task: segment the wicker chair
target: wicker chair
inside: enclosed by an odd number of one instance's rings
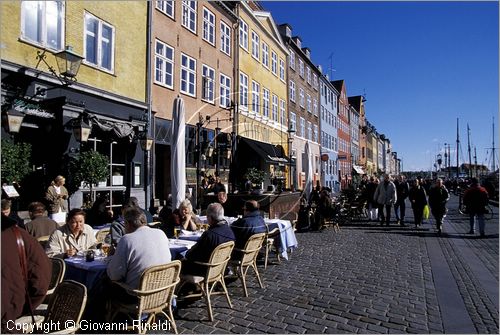
[[[280,234],[280,232],[279,228],[274,228],[265,235],[264,243],[265,253],[265,259],[264,268],[267,269],[268,261],[269,254],[275,244],[274,245],[275,238],[279,238]],[[276,255],[278,263],[281,263],[279,251],[275,248]]]
[[[60,258],[50,258],[52,265],[52,274],[51,279],[47,293],[43,303],[38,306],[35,311],[35,314],[45,315],[56,288],[63,280],[65,274],[66,266],[64,260]]]
[[[176,334],[177,330],[172,310],[172,300],[174,296],[174,291],[176,286],[179,282],[181,263],[178,259],[166,264],[149,267],[141,274],[139,289],[134,289],[120,282],[113,282],[126,290],[129,295],[138,297],[138,302],[130,304],[122,303],[118,301],[110,301],[107,306],[108,314],[108,321],[112,321],[118,313],[123,313],[132,317],[132,320],[141,320],[143,314],[149,315],[145,323],[140,323],[139,333],[144,334],[151,322],[155,322],[156,314],[161,313],[167,318]],[[137,331],[137,327],[130,326]]]
[[[256,262],[257,258],[259,252],[262,247],[264,240],[266,236],[266,233],[259,233],[251,236],[246,243],[245,249],[234,249],[242,253],[242,258],[239,260],[232,260],[231,264],[236,270],[237,275],[240,277],[243,286],[245,297],[248,297],[248,293],[246,283],[246,275],[250,267],[252,267],[255,273],[261,288],[265,288],[261,280],[260,275],[258,271]]]
[[[65,280],[59,284],[56,288],[51,301],[48,307],[47,315],[44,321],[45,323],[54,324],[59,324],[63,327],[68,324],[67,321],[71,320],[75,328],[68,328],[57,331],[60,334],[72,334],[76,332],[85,308],[87,297],[87,290],[85,285],[72,280]]]
[[[110,228],[104,228],[97,231],[97,232],[95,236],[96,238],[97,243],[103,243],[107,235],[110,234]]]
[[[180,299],[184,299],[194,297],[205,297],[207,304],[207,308],[209,316],[209,320],[213,322],[213,313],[210,299],[211,295],[216,295],[225,294],[228,305],[232,308],[232,305],[224,279],[224,275],[227,264],[229,261],[234,245],[234,241],[230,241],[219,245],[213,250],[208,263],[198,262],[193,263],[207,267],[205,277],[186,274],[187,275],[181,275],[182,282],[179,287],[179,291],[185,283],[190,283],[196,285],[201,289],[201,293],[184,296]],[[219,282],[223,288],[223,292],[214,292],[214,288]]]

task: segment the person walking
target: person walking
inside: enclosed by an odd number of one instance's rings
[[[390,179],[389,174],[384,174],[383,178],[383,182],[378,185],[375,192],[373,199],[377,202],[378,206],[378,210],[381,222],[380,224],[383,225],[384,221],[388,227],[390,222],[391,211],[392,205],[396,203],[397,197],[396,188],[394,184]],[[385,216],[384,213],[384,208],[385,210]]]
[[[442,226],[443,220],[446,215],[447,211],[446,205],[449,198],[449,193],[443,183],[442,179],[438,178],[435,183],[434,186],[429,189],[429,205],[431,209],[431,212],[436,221],[436,228],[439,235],[442,231]]]
[[[394,210],[397,222],[399,224],[402,226],[405,226],[405,219],[406,205],[405,201],[408,196],[409,192],[409,185],[404,175],[400,175],[395,182],[397,196],[397,200],[394,207]]]
[[[477,178],[471,178],[471,186],[464,192],[463,202],[469,214],[470,218],[470,229],[468,234],[474,234],[475,232],[474,226],[476,221],[479,227],[480,237],[485,237],[485,226],[484,215],[486,210],[485,208],[488,204],[488,192],[484,187],[480,186]]]
[[[369,221],[376,220],[377,220],[378,216],[378,205],[374,197],[375,192],[379,183],[378,178],[372,176],[369,181],[365,188],[365,197],[367,201],[367,207],[368,211]]]
[[[420,183],[419,179],[415,179],[414,183],[411,189],[410,189],[408,197],[410,201],[413,210],[415,227],[419,227],[422,223],[424,208],[428,203],[427,200],[427,196],[426,192],[424,188]]]
[[[49,217],[61,225],[63,225],[66,221],[66,217],[68,210],[68,200],[69,195],[67,190],[65,186],[65,178],[59,174],[51,183],[46,192],[45,199],[47,200],[48,204]]]

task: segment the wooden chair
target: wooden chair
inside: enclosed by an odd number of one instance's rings
[[[160,313],[164,315],[170,323],[175,333],[177,334],[177,330],[172,310],[172,300],[174,296],[175,287],[179,282],[181,263],[178,259],[166,264],[149,267],[141,274],[139,289],[133,289],[124,283],[118,282],[113,283],[125,289],[129,295],[137,297],[137,303],[123,303],[119,301],[110,301],[107,306],[108,314],[108,321],[110,322],[115,318],[118,313],[123,313],[132,317],[131,320],[140,320],[144,314],[149,316],[145,323],[140,323],[139,333],[144,334],[151,323],[155,321],[156,315]],[[130,328],[136,330],[131,324]]]
[[[258,271],[256,262],[259,251],[262,247],[266,234],[267,233],[259,233],[251,236],[246,243],[245,249],[235,249],[243,254],[241,260],[232,260],[231,264],[236,270],[236,272],[241,279],[244,291],[245,297],[248,297],[248,293],[246,283],[246,275],[250,267],[252,267],[255,273],[261,288],[265,288],[261,280],[260,275]]]
[[[275,238],[279,238],[280,234],[280,230],[277,227],[266,233],[264,241],[265,255],[265,259],[264,268],[267,269],[268,261],[269,254],[275,244],[274,245],[275,239]],[[279,251],[275,248],[275,250],[277,258],[278,263],[281,263]]]
[[[97,243],[103,243],[107,235],[111,233],[110,228],[104,228],[97,231],[97,232],[95,236],[96,238]]]
[[[79,328],[79,324],[85,308],[87,299],[87,290],[85,285],[72,280],[65,280],[58,285],[55,289],[52,299],[49,304],[46,317],[44,322],[50,324],[60,324],[62,328],[71,324],[75,326],[72,328],[61,329],[56,333],[63,334],[74,334]],[[66,322],[71,320],[73,322]]]
[[[38,306],[35,311],[35,314],[45,315],[56,288],[63,280],[65,274],[66,266],[64,260],[60,258],[50,258],[52,265],[52,274],[51,279],[47,293],[43,303]]]
[[[204,266],[207,268],[205,276],[197,276],[186,274],[181,276],[182,282],[179,287],[179,291],[185,283],[190,283],[195,285],[201,289],[201,294],[193,294],[181,297],[183,299],[199,296],[205,297],[207,304],[207,308],[209,316],[209,320],[213,322],[213,314],[210,297],[213,295],[219,295],[224,294],[228,304],[232,309],[232,305],[224,279],[225,270],[230,258],[234,245],[234,241],[229,241],[218,246],[214,249],[209,259],[208,263],[198,262],[193,263]],[[214,292],[214,288],[219,283],[222,287],[224,292]]]

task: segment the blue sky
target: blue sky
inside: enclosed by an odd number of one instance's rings
[[[456,138],[456,121],[459,117],[460,143],[460,159],[468,162],[467,143],[467,123],[469,123],[472,149],[476,146],[478,163],[489,164],[487,148],[492,147],[492,118],[495,117],[495,146],[498,146],[498,113],[499,39],[498,2],[363,2],[261,1],[262,5],[271,13],[277,24],[288,23],[292,26],[293,34],[301,37],[303,47],[311,48],[312,60],[326,71],[331,68],[329,56],[333,54],[333,80],[346,79],[348,96],[366,94],[366,118],[382,133],[386,134],[391,141],[393,148],[403,160],[403,170],[428,170],[434,162],[439,151],[444,152],[444,143],[452,143],[451,156],[455,158]]]

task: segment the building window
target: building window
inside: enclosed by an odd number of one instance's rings
[[[307,83],[310,84],[311,84],[311,70],[308,66],[306,69],[307,79]]]
[[[258,34],[253,31],[251,33],[252,51],[252,57],[258,61],[260,60],[259,58],[260,52],[259,47],[260,43],[260,39]]]
[[[160,41],[156,40],[155,55],[155,83],[165,86],[169,88],[173,88],[174,74],[174,49],[168,45]]]
[[[203,39],[210,43],[210,44],[215,45],[215,15],[207,9],[203,7]]]
[[[311,97],[308,93],[307,96],[307,111],[310,113],[312,113],[312,104]]]
[[[262,61],[263,65],[267,68],[269,68],[269,47],[266,43],[262,43]]]
[[[299,73],[300,77],[304,78],[304,64],[302,60],[303,59],[299,59]]]
[[[64,21],[65,9],[64,11],[65,2],[61,1],[22,1],[21,8],[21,17],[22,27],[21,31],[22,39],[39,44],[40,46],[56,50],[61,50],[64,38]]]
[[[318,103],[317,99],[313,99],[313,115],[319,116],[318,115]]]
[[[307,123],[307,126],[308,124],[307,131],[308,131],[307,136],[308,140],[312,140],[312,124],[309,120]]]
[[[180,90],[181,92],[191,96],[196,96],[196,60],[184,54],[181,54],[181,67]]]
[[[252,81],[252,112],[257,113],[255,114],[260,114],[260,84],[254,81]]]
[[[220,24],[221,47],[220,50],[226,54],[230,56],[231,54],[231,28],[225,23],[221,21]]]
[[[295,69],[295,53],[291,50],[293,49],[289,49],[290,57],[290,69],[291,67],[294,71]]]
[[[282,125],[286,125],[286,109],[285,100],[281,99],[280,100],[280,122]]]
[[[113,71],[114,55],[114,27],[108,24],[88,13],[85,13],[85,63],[93,65],[101,69],[109,71]]]
[[[305,119],[302,117],[300,117],[300,136],[305,138]]]
[[[314,125],[313,132],[313,140],[314,142],[318,142],[318,126],[316,125]]]
[[[208,65],[203,65],[202,68],[202,99],[212,103],[214,102],[215,82],[215,70],[207,66]]]
[[[304,108],[305,107],[305,103],[304,90],[301,88],[299,88],[299,103],[300,107]]]
[[[290,112],[290,125],[291,129],[295,131],[297,130],[296,123],[296,114],[294,112]]]
[[[168,16],[172,18],[174,18],[174,1],[156,1],[156,8]]]
[[[192,32],[196,34],[197,6],[197,1],[187,1],[183,0],[182,3],[182,25]]]
[[[278,98],[277,96],[273,94],[272,99],[272,117],[273,121],[279,122],[278,113]]]
[[[294,102],[296,101],[296,97],[295,82],[294,83],[291,79],[290,81],[290,100]]]
[[[313,86],[315,90],[318,90],[319,87],[318,82],[318,78],[316,74],[314,72],[313,75]]]
[[[271,53],[271,70],[274,75],[277,75],[277,55],[273,50]]]
[[[270,99],[270,93],[268,89],[264,88],[263,89],[263,116],[265,117],[269,117]]]
[[[239,45],[244,49],[248,51],[248,25],[242,20],[240,20],[239,27]]]
[[[230,99],[231,93],[231,78],[221,73],[220,76],[220,106],[223,107],[229,107],[231,103]]]
[[[285,82],[285,62],[284,60],[280,58],[279,63],[279,69],[280,73],[279,76],[282,81]]]
[[[248,76],[240,71],[240,103],[241,109],[243,109],[247,110],[248,108]]]

